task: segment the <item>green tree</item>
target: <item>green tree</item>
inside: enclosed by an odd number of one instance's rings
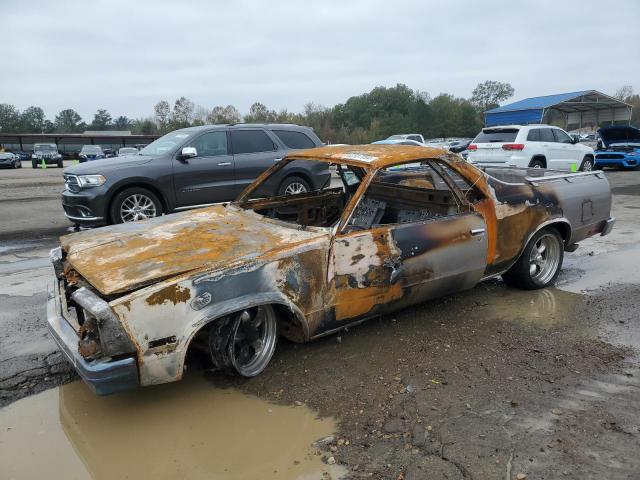
[[[241,117],[238,111],[235,107],[231,105],[227,105],[226,107],[221,106],[217,106],[213,108],[207,117],[207,123],[212,124],[224,124],[239,123],[241,118]]]
[[[112,125],[115,130],[122,130],[126,131],[131,129],[133,124],[132,120],[125,116],[119,116],[113,121]]]
[[[22,112],[20,119],[21,131],[27,133],[43,133],[45,125],[45,115],[43,109],[39,107],[31,106]]]
[[[159,129],[161,133],[165,133],[169,130],[170,114],[171,113],[169,103],[165,100],[160,100],[154,107],[154,113],[157,124]]]
[[[112,118],[108,111],[104,109],[98,109],[96,113],[94,114],[94,118],[90,126],[92,130],[109,130],[112,126]]]
[[[487,110],[498,106],[500,102],[513,96],[514,92],[513,88],[509,83],[490,80],[486,80],[476,86],[472,93],[471,102],[481,114]]]
[[[59,112],[54,121],[55,129],[57,132],[64,133],[74,133],[81,132],[85,125],[80,116],[74,109],[66,109]]]
[[[251,106],[248,114],[244,116],[244,121],[247,123],[261,123],[272,122],[277,121],[277,114],[274,110],[269,110],[265,105],[259,102],[254,102]]]
[[[0,132],[7,133],[15,133],[19,131],[21,118],[19,112],[14,105],[7,104],[0,104]]]
[[[152,118],[140,118],[133,121],[131,129],[133,134],[150,135],[157,134],[159,130],[157,125]]]

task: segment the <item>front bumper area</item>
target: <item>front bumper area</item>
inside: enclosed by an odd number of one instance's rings
[[[92,189],[91,190],[74,193],[65,190],[62,194],[62,204],[65,216],[72,222],[86,227],[97,226],[103,226],[107,224],[105,210],[104,199]]]
[[[85,383],[98,395],[106,395],[132,389],[139,386],[138,368],[135,358],[131,357],[111,361],[99,360],[88,361],[83,358],[78,351],[78,342],[79,338],[76,332],[64,317],[58,279],[54,279],[48,289],[47,314],[48,327],[52,336]]]
[[[617,152],[615,153],[608,153],[596,154],[595,159],[595,167],[612,167],[635,168],[640,166],[640,155],[629,155]]]

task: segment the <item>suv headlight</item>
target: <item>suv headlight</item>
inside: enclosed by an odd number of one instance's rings
[[[104,184],[106,180],[104,176],[100,175],[78,175],[78,181],[80,188],[89,187],[95,187],[100,186]]]

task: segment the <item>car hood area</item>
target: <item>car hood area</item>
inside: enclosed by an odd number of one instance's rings
[[[137,155],[130,155],[128,156],[109,158],[104,158],[92,161],[89,163],[82,163],[71,166],[64,169],[64,173],[73,175],[94,174],[103,174],[108,171],[119,170],[128,167],[142,165],[151,162],[154,157]],[[95,154],[87,154],[86,157],[95,157]]]
[[[640,145],[640,129],[634,127],[621,125],[617,126],[604,127],[598,130],[601,139],[604,146],[608,147],[613,144],[622,145],[629,144]]]
[[[307,230],[266,219],[253,211],[248,211],[234,205],[220,205],[156,218],[151,220],[118,225],[69,235],[61,237],[61,246],[66,255],[65,271],[74,270],[103,295],[109,296],[128,292],[183,273],[204,269],[211,270],[232,266],[269,254],[276,255],[279,251],[327,234],[323,231]]]

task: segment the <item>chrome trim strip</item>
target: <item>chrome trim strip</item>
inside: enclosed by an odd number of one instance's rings
[[[214,203],[202,204],[186,206],[178,207],[174,208],[175,211],[187,210],[192,209],[200,208],[217,205],[223,205],[231,203],[229,202],[216,202]]]
[[[538,177],[534,177],[526,176],[525,180],[530,183],[537,183],[554,180],[564,179],[569,181],[574,178],[579,177],[594,175],[599,178],[603,178],[603,172],[599,170],[595,170],[588,172],[578,172],[547,176]]]
[[[78,221],[93,221],[102,220],[105,218],[103,217],[77,217],[71,216],[65,213],[64,214],[69,220]]]

